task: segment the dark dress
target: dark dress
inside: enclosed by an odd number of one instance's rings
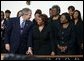
[[[54,37],[55,37],[54,39],[55,39],[55,52],[56,52],[56,54],[75,54],[75,48],[76,46],[75,46],[75,32],[74,32],[74,25],[72,23],[69,23],[69,24],[67,28],[63,28],[61,24],[56,22],[56,23],[54,22],[54,26],[53,29],[54,29]],[[60,46],[67,46],[67,50],[65,52],[61,52],[62,51],[57,48],[58,43]],[[56,23],[57,23],[57,24]]]
[[[82,50],[80,46],[82,42],[83,43],[83,21],[82,20],[78,20],[78,22],[76,24],[74,24],[75,26],[76,41],[77,41],[77,52],[78,52],[78,54],[82,54]],[[74,23],[74,22],[73,22]]]
[[[50,27],[47,25],[46,24],[41,32],[40,33],[38,26],[36,24],[33,28],[32,34],[33,32],[32,37],[32,41],[33,45],[32,43],[33,51],[33,53],[36,55],[48,55],[52,52],[53,48],[53,39]]]

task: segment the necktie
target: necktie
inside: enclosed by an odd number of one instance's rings
[[[25,24],[25,22],[24,20],[21,24],[21,28],[24,28]]]
[[[21,24],[21,33],[22,33],[25,25],[25,21],[24,20]]]

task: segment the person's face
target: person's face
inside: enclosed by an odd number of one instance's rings
[[[39,17],[36,22],[37,22],[38,26],[40,26],[44,24],[43,20]]]
[[[5,13],[6,18],[10,18],[10,13]]]
[[[35,14],[35,20],[39,20],[38,19],[40,15],[41,14],[36,13],[38,14]]]
[[[73,16],[75,20],[76,19],[77,19],[79,14],[77,13],[79,12],[74,12]]]
[[[4,18],[4,13],[1,13],[1,20],[5,19]]]
[[[67,21],[65,15],[62,15],[60,19],[61,24],[62,23],[66,23]]]
[[[72,9],[69,9],[68,11],[70,16],[72,16],[74,12]]]
[[[58,15],[57,14],[57,9],[56,8],[52,8],[52,16]]]
[[[30,11],[24,14],[25,20],[27,20],[31,18],[32,12]]]

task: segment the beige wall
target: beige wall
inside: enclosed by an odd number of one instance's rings
[[[1,1],[1,10],[4,11],[8,9],[12,11],[11,16],[11,17],[15,17],[18,11],[22,9],[23,8],[28,7],[32,10],[32,14],[34,14],[35,10],[39,8],[40,9],[41,9],[43,13],[47,14],[49,17],[49,11],[48,13],[49,8],[56,4],[60,6],[61,8],[61,13],[66,12],[67,12],[67,10],[68,6],[72,5],[76,7],[75,8],[81,11],[82,16],[83,18],[83,1],[31,1],[31,5],[28,6],[26,3],[26,1]],[[34,18],[34,15],[32,15],[32,18]]]

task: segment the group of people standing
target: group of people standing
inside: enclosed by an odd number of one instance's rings
[[[36,17],[32,20],[34,21],[30,21],[30,20],[32,13],[31,9],[27,8],[24,8],[20,11],[19,10],[17,17],[13,18],[11,18],[6,22],[5,26],[4,39],[4,43],[5,49],[6,49],[8,53],[21,54],[39,55],[54,55],[71,54],[82,54],[83,44],[83,22],[81,18],[81,14],[79,10],[75,10],[75,7],[73,6],[69,6],[68,9],[69,13],[65,12],[60,15],[61,10],[59,6],[57,5],[53,5],[55,6],[52,6],[49,10],[50,17],[48,19],[48,17],[45,13],[44,15],[40,9],[37,9],[34,15]],[[20,14],[19,16],[19,11],[20,13]]]

